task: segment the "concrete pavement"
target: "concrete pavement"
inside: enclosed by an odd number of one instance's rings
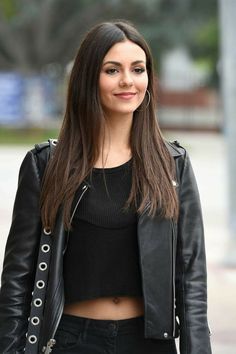
[[[227,193],[228,191],[227,168],[225,156],[225,144],[222,135],[205,133],[205,134],[175,132],[164,134],[171,140],[177,140],[188,149],[196,176],[202,202],[203,213],[205,225],[206,245],[208,264],[208,288],[209,310],[209,322],[212,332],[212,340],[213,354],[236,354],[236,269],[232,268],[227,268],[223,266],[227,252],[227,248],[229,244],[230,235],[227,223]],[[18,170],[21,162],[25,154],[29,147],[14,147],[0,146],[0,270],[2,263],[4,249],[7,235],[10,224],[12,208],[16,189]]]
[[[228,200],[228,185],[227,168],[226,149],[224,139],[221,135],[204,133],[182,133],[176,132],[168,135],[168,137],[178,140],[182,145],[188,149],[198,184],[202,205],[205,229],[205,236],[208,267],[208,311],[209,323],[212,333],[211,340],[212,342],[213,354],[236,354],[236,268],[230,268],[224,267],[225,262],[229,245],[230,235],[227,216]]]

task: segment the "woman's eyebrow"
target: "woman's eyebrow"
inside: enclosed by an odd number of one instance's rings
[[[119,62],[115,61],[108,61],[104,63],[103,66],[105,66],[107,64],[112,64],[117,66],[121,66],[123,65]],[[145,61],[141,60],[139,60],[132,62],[131,65],[136,65],[141,63],[146,64]]]

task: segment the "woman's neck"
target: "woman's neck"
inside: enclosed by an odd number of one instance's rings
[[[104,136],[100,140],[100,147],[105,151],[125,151],[130,150],[130,136],[132,124],[133,120],[131,115],[124,116],[121,115],[117,116],[113,116],[106,119],[106,123],[104,132]]]
[[[109,120],[109,125],[105,126],[104,138],[100,140],[100,152],[99,157],[94,167],[110,167],[117,166],[127,161],[131,158],[132,154],[130,144],[130,136],[132,123],[132,119],[125,119],[121,116],[119,122],[118,119],[114,120]]]

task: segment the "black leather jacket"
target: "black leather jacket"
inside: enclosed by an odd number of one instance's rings
[[[170,152],[175,159],[178,179],[176,186],[178,190],[180,201],[180,215],[177,223],[172,220],[164,219],[157,216],[151,220],[145,210],[138,219],[137,232],[145,309],[145,337],[167,340],[176,337],[180,332],[180,354],[211,354],[207,316],[206,264],[203,227],[201,209],[197,187],[190,161],[186,151],[177,143],[167,143]],[[6,247],[2,277],[2,285],[0,295],[0,353],[6,353],[13,354],[22,353],[25,346],[27,327],[36,266],[39,241],[42,227],[41,223],[39,205],[40,186],[43,174],[49,155],[49,143],[45,143],[28,152],[20,168],[18,188],[15,201],[12,222]],[[40,334],[39,353],[54,336],[62,314],[64,302],[63,267],[63,255],[65,251],[68,236],[63,227],[61,218],[59,215],[52,238],[52,252],[44,315]],[[85,193],[88,186],[81,185],[79,198]]]

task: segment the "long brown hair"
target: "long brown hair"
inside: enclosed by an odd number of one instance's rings
[[[148,90],[150,94],[150,100],[149,105],[147,94],[142,103],[134,113],[130,137],[130,144],[133,158],[132,173],[132,185],[129,197],[125,207],[134,206],[139,215],[143,212],[147,204],[149,204],[148,214],[152,217],[157,213],[166,218],[177,218],[178,204],[176,193],[172,184],[175,173],[174,162],[169,153],[159,128],[155,113],[157,97],[152,56],[149,47],[143,38],[130,22],[119,20],[116,21],[99,23],[89,31],[84,38],[77,53],[70,76],[68,87],[66,111],[53,157],[49,162],[44,177],[41,196],[41,214],[44,227],[53,228],[59,207],[63,205],[63,217],[65,228],[70,229],[70,221],[71,207],[75,193],[81,183],[91,172],[93,167],[99,156],[99,136],[104,131],[105,119],[100,101],[98,84],[102,63],[106,54],[113,45],[128,39],[141,47],[146,54],[146,61],[148,76]]]

